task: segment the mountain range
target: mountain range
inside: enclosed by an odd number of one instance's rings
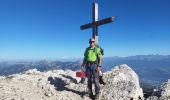
[[[103,58],[102,71],[104,72],[109,70],[116,66],[116,65],[125,64],[129,65],[139,76],[140,82],[141,83],[143,87],[147,87],[147,85],[149,89],[151,84],[151,86],[157,86],[161,84],[166,81],[170,78],[170,55],[135,55],[137,56],[119,57],[109,57]],[[77,70],[79,70],[81,66],[82,59],[75,61],[46,61],[48,60],[37,61],[11,62],[5,61],[7,62],[0,62],[0,75],[8,75],[22,72],[31,69],[35,68],[40,71],[45,71],[57,69],[64,69],[62,70],[70,69],[74,71]]]

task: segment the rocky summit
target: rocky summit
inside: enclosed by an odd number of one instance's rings
[[[139,80],[139,79],[137,75],[131,68],[124,64],[123,65],[117,66],[111,71],[104,73],[104,77],[103,78],[107,85],[103,86],[102,90],[101,91],[100,99],[103,100],[114,100],[112,99],[117,100],[139,100],[143,98],[143,91],[141,87],[140,89]]]
[[[76,73],[75,71],[67,70],[52,70],[44,72],[41,72],[36,69],[32,69],[22,73],[10,75],[8,76],[0,76],[0,100],[92,100],[86,94],[87,90],[87,86],[86,82],[82,83],[80,83],[80,78],[76,77]],[[110,71],[103,73],[103,77],[105,84],[106,85],[101,85],[101,92],[99,96],[99,100],[144,100],[143,95],[143,91],[139,84],[139,80],[138,76],[130,67],[125,64],[114,67],[111,71]],[[166,85],[164,90],[163,95],[169,96],[169,90],[167,90],[167,86],[169,89],[169,85]]]

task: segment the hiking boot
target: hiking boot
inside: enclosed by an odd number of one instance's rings
[[[92,91],[88,91],[88,95],[91,99],[93,96],[93,92]]]
[[[95,100],[99,100],[100,93],[97,93],[95,96]]]

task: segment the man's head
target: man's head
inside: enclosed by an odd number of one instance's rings
[[[90,38],[89,41],[90,47],[94,47],[95,45],[95,39],[94,38]]]

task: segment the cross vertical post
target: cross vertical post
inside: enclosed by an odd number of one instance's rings
[[[93,14],[92,18],[93,16],[93,23],[97,22],[98,20],[98,4],[99,3],[95,2],[93,4],[92,12],[93,10],[92,14],[93,12],[92,16]],[[98,26],[96,25],[94,25],[92,29],[93,35],[92,36],[95,40],[95,44],[98,45]]]

